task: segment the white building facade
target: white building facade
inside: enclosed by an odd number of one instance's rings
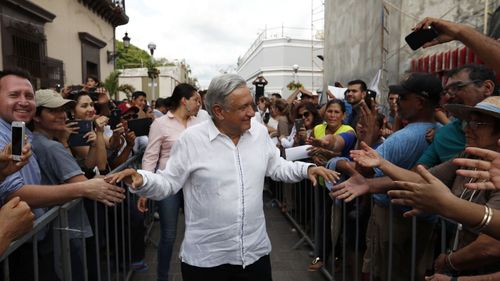
[[[255,89],[252,83],[257,76],[262,75],[269,82],[265,88],[265,95],[269,96],[273,93],[279,93],[284,98],[288,97],[293,91],[289,90],[286,85],[294,81],[302,83],[306,89],[317,91],[322,89],[323,77],[323,67],[322,60],[316,56],[323,55],[323,46],[322,33],[314,39],[298,39],[284,36],[285,33],[269,35],[268,31],[263,31],[259,36],[254,43],[244,55],[238,59],[237,73],[245,79],[251,89]],[[294,71],[294,65],[298,66],[297,72]]]
[[[159,97],[164,98],[171,96],[175,86],[181,83],[192,83],[192,80],[190,76],[190,72],[185,63],[179,62],[180,63],[175,63],[169,66],[164,66],[156,67],[160,72],[158,77],[154,81],[154,89],[152,86],[152,79],[148,77],[148,68],[138,68],[122,69],[119,78],[119,85],[127,84],[131,85],[137,90],[144,91],[147,95],[147,101],[155,100]],[[119,99],[125,98],[124,92],[119,94]]]

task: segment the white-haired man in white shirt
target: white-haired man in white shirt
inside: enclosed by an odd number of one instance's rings
[[[180,254],[183,280],[272,280],[270,259],[271,245],[267,234],[263,209],[263,186],[266,175],[276,181],[295,182],[308,178],[315,184],[317,175],[333,182],[338,178],[337,173],[308,163],[287,161],[280,157],[278,150],[270,138],[265,127],[251,119],[254,115],[253,99],[244,79],[237,75],[227,74],[215,78],[211,81],[206,97],[206,103],[211,119],[186,129],[173,147],[170,158],[165,169],[155,173],[139,170],[128,169],[105,178],[111,184],[122,180],[130,186],[132,192],[158,201],[183,189],[185,204],[185,237],[182,243]]]

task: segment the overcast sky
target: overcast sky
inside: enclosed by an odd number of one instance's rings
[[[148,42],[154,42],[157,46],[154,57],[164,57],[170,60],[179,59],[184,59],[191,67],[193,75],[198,78],[202,88],[207,88],[211,78],[235,65],[239,56],[243,56],[257,37],[258,33],[262,32],[266,26],[270,28],[283,26],[302,28],[311,28],[311,6],[317,11],[324,1],[319,0],[184,0],[126,0],[126,12],[130,19],[128,25],[117,27],[116,36],[119,41],[127,31],[132,44],[147,51]]]

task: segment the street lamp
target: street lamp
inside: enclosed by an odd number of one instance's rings
[[[152,99],[156,100],[155,85],[155,79],[157,75],[157,73],[156,69],[154,65],[154,60],[153,55],[156,48],[156,44],[152,42],[151,41],[148,45],[148,49],[150,50],[151,58],[151,67],[148,71],[148,74],[151,78],[151,91]]]
[[[148,45],[148,48],[150,51],[152,57],[156,48],[156,44],[152,42],[151,41]]]
[[[119,57],[119,53],[115,51],[114,52],[110,51],[107,51],[107,62],[109,63],[113,61],[118,57]],[[131,39],[128,37],[128,33],[126,32],[124,37],[122,38],[124,50],[126,52],[128,49],[129,48]]]
[[[295,64],[292,66],[292,68],[294,72],[294,81],[295,83],[299,82],[297,80],[297,73],[299,69],[299,65]]]
[[[125,49],[128,49],[130,45],[130,40],[132,40],[128,37],[128,33],[126,32],[125,31],[125,35],[122,39],[123,43]]]

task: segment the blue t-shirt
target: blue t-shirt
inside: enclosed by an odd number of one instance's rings
[[[424,152],[417,162],[417,164],[422,164],[429,168],[447,161],[455,157],[465,149],[466,141],[461,121],[457,119],[455,119],[439,129],[436,134],[431,144]]]
[[[407,126],[389,136],[376,150],[382,157],[395,165],[405,169],[412,169],[421,155],[429,145],[425,137],[427,130],[436,126],[436,123],[420,122],[407,124]],[[388,196],[385,194],[374,194],[373,199],[378,203],[385,206],[388,206],[390,201]],[[384,176],[383,172],[377,168],[375,170],[375,177],[380,177]]]
[[[76,176],[84,174],[77,163],[75,158],[71,155],[69,151],[65,149],[62,143],[49,139],[44,135],[36,131],[33,135],[33,151],[38,157],[38,162],[42,172],[41,175],[41,183],[45,185],[59,185]],[[75,207],[68,212],[68,219],[69,227],[73,229],[78,229],[82,232],[69,232],[70,238],[92,237],[92,231],[86,212],[82,205]]]
[[[350,152],[354,147],[356,143],[357,139],[355,133],[353,132],[345,132],[338,134],[338,135],[343,138],[344,142],[344,147],[341,152],[341,156],[344,157],[349,157]]]

